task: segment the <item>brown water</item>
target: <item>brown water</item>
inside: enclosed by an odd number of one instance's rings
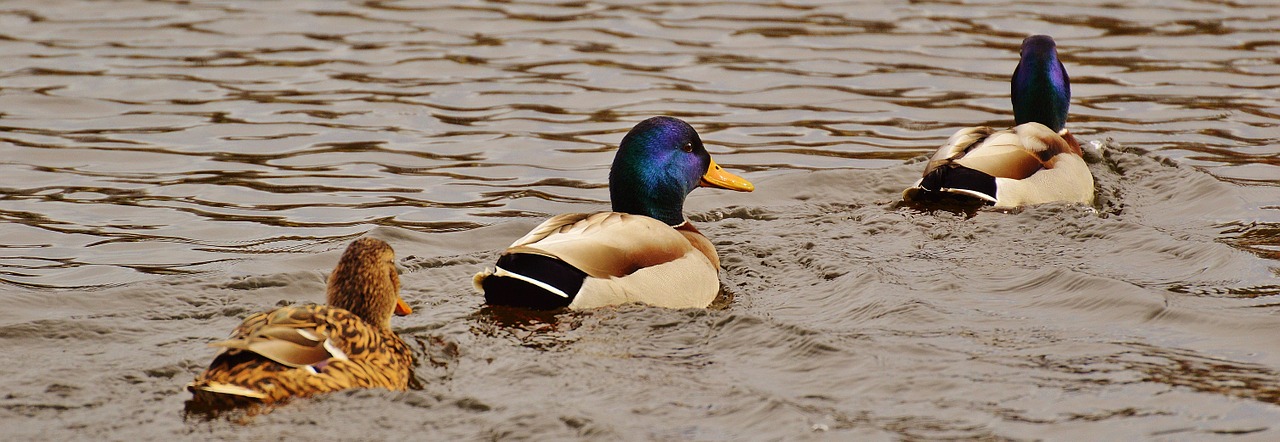
[[[1031,439],[1280,439],[1280,71],[1280,6],[1271,1],[1053,2],[542,2],[92,2],[20,0],[0,3],[0,259],[0,349],[0,428],[7,439],[505,439],[749,440],[943,438]],[[661,113],[693,122],[719,163],[756,182],[758,192],[695,191],[686,212],[720,249],[727,298],[718,309],[678,311],[632,306],[522,319],[483,308],[469,280],[497,251],[550,214],[606,208],[605,176],[617,142],[633,123]],[[418,354],[421,390],[349,392],[291,404],[247,423],[183,416],[184,385],[212,359],[207,342],[221,338],[246,315],[281,303],[322,300],[323,278],[347,242],[363,234],[388,240],[403,258],[405,297],[418,311],[394,324]],[[898,194],[923,168],[917,161],[963,125],[1010,125],[1008,84],[1022,36],[1053,34],[1074,82],[1071,129],[1097,149],[1090,157],[1100,197],[1096,208],[1054,205],[972,217],[898,207]]]

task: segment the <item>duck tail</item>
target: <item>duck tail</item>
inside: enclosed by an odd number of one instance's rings
[[[203,392],[235,396],[254,399],[262,399],[266,398],[266,394],[249,388],[221,382],[204,380],[206,381],[199,381],[188,384],[187,389],[193,393],[198,394]]]
[[[989,204],[997,203],[996,190],[996,177],[980,171],[952,163],[944,166],[935,168],[923,177],[916,187],[924,190],[918,197],[926,198],[932,194],[938,192],[966,196],[982,200]]]
[[[185,417],[193,417],[198,416],[208,419],[221,416],[225,413],[243,409],[251,414],[255,414],[273,402],[266,394],[248,388],[205,379],[195,381],[185,386],[192,394],[192,398],[185,402],[184,413]]]
[[[478,273],[473,280],[476,287],[484,293],[487,304],[520,307],[534,309],[549,310],[567,307],[574,299],[585,281],[586,273],[559,259],[542,255],[523,253],[513,253],[501,256],[494,267]]]

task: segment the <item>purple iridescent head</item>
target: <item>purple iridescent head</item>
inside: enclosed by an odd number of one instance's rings
[[[623,138],[611,168],[609,179],[610,196],[614,211],[647,216],[660,220],[670,225],[678,225],[684,221],[682,210],[685,198],[697,186],[710,186],[750,192],[754,188],[749,182],[720,168],[710,157],[696,131],[688,124],[677,118],[660,116],[647,119],[639,123]]]
[[[1014,110],[1016,124],[1038,122],[1055,131],[1061,131],[1066,124],[1070,98],[1070,89],[1069,78],[1064,67],[1057,57],[1056,44],[1049,35],[1033,35],[1024,39],[1021,49],[1021,59],[1012,77],[1011,86],[1011,98]]]

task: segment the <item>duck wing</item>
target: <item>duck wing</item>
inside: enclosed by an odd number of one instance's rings
[[[565,214],[551,218],[511,245],[505,253],[533,253],[557,258],[596,278],[620,277],[632,274],[638,270],[662,264],[678,259],[694,248],[686,236],[664,223],[649,217],[616,212],[600,212],[589,214]]]
[[[1060,134],[1039,123],[1021,124],[1009,130],[994,131],[986,127],[964,129],[953,136],[939,152],[948,152],[948,156],[940,160],[930,162],[931,169],[950,162],[985,173],[997,178],[1024,179],[1043,169],[1052,168],[1054,156],[1065,153],[1080,155],[1080,149],[1066,129]]]
[[[331,339],[330,333],[336,328],[325,306],[311,305],[295,307],[285,307],[249,317],[234,331],[229,339],[209,344],[210,346],[223,348],[223,354],[234,354],[241,351],[248,351],[290,367],[310,366],[333,359],[346,360],[348,355]],[[369,327],[353,315],[348,314],[350,321],[343,321],[342,327]]]

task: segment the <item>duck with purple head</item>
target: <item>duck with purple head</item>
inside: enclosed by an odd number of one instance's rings
[[[475,288],[483,293],[488,304],[543,309],[581,309],[635,302],[667,308],[706,308],[719,294],[719,258],[712,243],[687,221],[682,212],[685,197],[697,187],[713,187],[750,192],[755,187],[748,181],[724,170],[712,160],[695,130],[687,122],[671,117],[653,117],[638,124],[623,138],[610,170],[609,187],[613,212],[563,214],[549,219],[504,250],[494,266],[474,275]]]
[[[957,132],[931,158],[920,181],[902,193],[907,202],[926,202],[950,196],[969,198],[1000,208],[1010,208],[1059,201],[1092,205],[1094,198],[1094,182],[1077,141],[1065,128],[1070,98],[1069,76],[1058,58],[1055,41],[1047,35],[1032,35],[1023,40],[1021,51],[1021,59],[1011,79],[1011,95],[1016,127],[998,131],[986,126],[965,128]]]

